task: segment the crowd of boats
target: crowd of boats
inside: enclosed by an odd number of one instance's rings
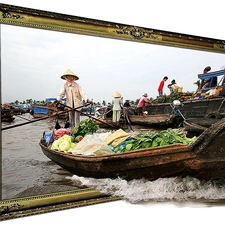
[[[225,70],[219,70],[221,71],[216,71],[205,74],[198,75],[200,81],[209,80],[209,86],[206,88],[199,87],[196,92],[191,95],[188,95],[184,93],[180,93],[173,98],[170,96],[169,100],[173,102],[162,102],[163,96],[160,96],[153,100],[154,105],[148,104],[146,108],[146,113],[142,116],[138,116],[136,111],[137,107],[133,101],[128,106],[124,104],[119,125],[122,128],[127,125],[139,125],[151,127],[159,127],[163,128],[174,127],[185,127],[187,130],[192,131],[201,132],[217,121],[225,116]],[[62,104],[55,105],[56,98],[46,98],[45,105],[37,105],[25,104],[21,105],[11,104],[6,104],[1,107],[1,122],[11,122],[15,119],[14,115],[21,115],[25,113],[30,113],[35,118],[39,118],[48,116],[51,117],[55,115],[58,119],[67,119],[69,114],[63,112],[66,108],[66,101],[64,98]],[[101,127],[110,127],[113,125],[112,120],[112,105],[110,104],[103,106],[96,104],[82,107],[80,110],[81,115],[88,115],[94,118],[96,123]],[[213,82],[215,78],[221,80],[216,86]]]

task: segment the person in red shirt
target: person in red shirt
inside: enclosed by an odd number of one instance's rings
[[[158,89],[159,96],[162,96],[163,94],[163,90],[164,84],[168,79],[168,78],[166,75],[160,83]]]
[[[148,103],[153,105],[153,103],[146,97],[148,97],[147,93],[144,93],[144,94],[139,101],[137,107],[137,113],[140,117],[141,116],[143,115],[143,111],[147,110],[146,109],[146,104],[148,104]]]

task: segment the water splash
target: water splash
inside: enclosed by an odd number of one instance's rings
[[[100,179],[80,177],[75,175],[71,176],[73,177],[67,178],[72,180],[77,186],[84,187],[84,186],[96,189],[100,191],[105,194],[109,194],[113,196],[118,196],[127,201],[134,203],[152,201],[159,202],[168,201],[178,201],[203,200],[211,201],[214,200],[220,200],[225,199],[225,182],[223,181],[218,182],[214,181],[201,181],[195,178],[191,177],[179,178],[181,177],[165,178],[161,178],[154,181],[149,181],[144,179],[128,181],[124,180],[120,178],[114,179]]]

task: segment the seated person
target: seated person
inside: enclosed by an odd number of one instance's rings
[[[212,88],[214,89],[211,89],[205,93],[207,94],[206,98],[209,97],[215,97],[219,96],[219,90],[216,88]]]
[[[172,86],[172,84],[168,84],[167,88],[168,87],[170,91],[170,92],[169,96],[170,95],[174,93]]]
[[[174,79],[173,81],[172,79],[171,83],[171,87],[173,91],[173,93],[175,93],[180,92],[178,93],[182,92],[183,87],[182,86],[177,84]]]
[[[129,100],[126,100],[124,104],[124,107],[131,107],[130,102],[129,104]]]

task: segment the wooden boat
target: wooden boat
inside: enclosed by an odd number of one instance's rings
[[[115,126],[115,124],[113,124],[112,119],[113,118],[107,118],[109,117],[104,118],[101,116],[97,117],[98,120],[94,120],[95,123],[99,125],[99,127],[104,128],[109,128]]]
[[[45,106],[33,106],[30,113],[34,118],[40,118],[48,116],[51,116],[53,112],[53,109],[52,112],[50,111],[49,107]]]
[[[61,106],[56,107],[53,103],[56,99],[57,98],[46,98],[45,103],[46,101],[46,105],[36,105],[32,106],[30,113],[34,118],[42,118],[48,116],[57,116],[58,119],[66,119],[68,116],[66,112],[64,113],[60,113],[63,112],[65,107],[59,107]]]
[[[61,152],[54,150],[48,148],[44,139],[40,140],[40,146],[44,154],[50,159],[63,168],[74,174],[81,176],[99,178],[116,178],[120,177],[128,180],[145,178],[149,180],[154,180],[160,178],[179,176],[192,176],[202,180],[219,179],[225,179],[225,119],[222,119],[203,132],[192,145],[180,144],[176,144],[160,147],[148,148],[122,153],[108,154],[97,156],[73,155],[75,154]]]
[[[183,122],[183,126],[185,130],[186,131],[190,133],[201,133],[203,132],[213,124],[219,121],[221,119],[215,118],[205,118],[199,117],[201,118],[193,118],[185,119]]]
[[[164,128],[173,127],[178,127],[183,122],[182,118],[179,117],[172,114],[158,114],[154,115],[147,115],[143,116],[133,115],[129,115],[129,119],[131,122],[131,124],[138,125],[153,127],[160,127]]]
[[[201,117],[205,118],[212,117],[213,114],[217,117],[225,117],[225,70],[217,71],[205,74],[199,74],[198,76],[200,80],[209,79],[211,80],[208,88],[201,88],[201,85],[190,99],[183,101],[179,109],[182,114],[185,118],[197,118]],[[171,113],[171,103],[159,103],[152,105],[147,105],[146,109],[149,115],[163,114],[167,114]],[[220,79],[220,82],[218,82],[217,86],[214,86],[213,81],[214,77]],[[211,90],[217,89],[217,94],[213,95],[206,94]]]
[[[15,116],[14,118],[13,115],[11,111],[12,110],[8,108],[4,108],[2,109],[1,110],[1,122],[8,122],[6,123],[13,122],[15,120]]]
[[[16,119],[13,117],[2,117],[1,120],[1,122],[9,122],[7,123],[12,122]]]

